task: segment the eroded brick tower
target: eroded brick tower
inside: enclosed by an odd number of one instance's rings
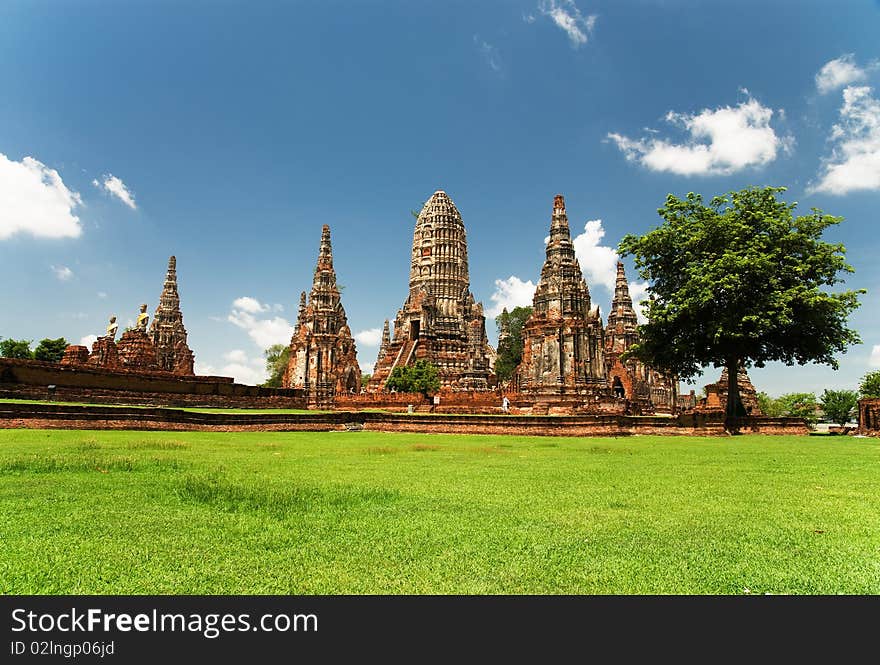
[[[465,227],[458,209],[444,191],[436,191],[425,204],[416,222],[412,247],[409,295],[395,318],[393,337],[386,346],[384,342],[370,382],[370,390],[381,390],[394,367],[410,365],[418,359],[427,359],[438,367],[442,386],[458,390],[485,389],[489,386],[494,354],[487,340],[482,304],[476,302],[469,288],[469,276]]]
[[[607,395],[603,329],[598,307],[592,308],[589,290],[576,257],[568,222],[563,195],[557,195],[554,200],[549,240],[546,246],[546,257],[533,299],[533,312],[523,327],[523,356],[517,371],[517,381],[521,393],[552,396],[573,395]]]
[[[633,410],[643,413],[671,413],[675,410],[678,393],[678,381],[665,376],[635,359],[622,360],[621,355],[639,341],[638,321],[631,297],[623,263],[618,261],[614,296],[605,329],[605,355],[609,385],[616,396],[628,399],[634,406]]]
[[[329,226],[324,225],[312,288],[308,298],[302,292],[296,327],[290,343],[290,360],[282,381],[283,388],[302,388],[307,391],[309,405],[313,407],[331,406],[335,394],[359,392],[361,381],[361,372],[357,361],[355,341],[352,337],[338,287],[334,270]]]
[[[194,355],[187,343],[187,334],[183,321],[177,284],[176,257],[170,256],[165,281],[156,311],[150,327],[149,336],[155,348],[158,369],[181,375],[194,375]]]

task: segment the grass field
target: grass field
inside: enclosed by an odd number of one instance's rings
[[[313,593],[762,594],[880,594],[880,440],[835,437],[746,437],[728,438],[641,437],[610,439],[347,433],[220,433],[0,430],[0,593],[199,593],[214,594]]]

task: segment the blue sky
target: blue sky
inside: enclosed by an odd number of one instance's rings
[[[805,213],[813,206],[846,218],[827,238],[845,243],[855,272],[846,284],[869,290],[852,322],[865,342],[841,357],[841,368],[769,366],[751,373],[756,386],[771,393],[855,386],[862,375],[880,364],[880,232],[880,2],[742,2],[537,0],[501,2],[48,2],[12,0],[0,6],[0,336],[35,339],[63,336],[74,342],[102,332],[111,313],[127,325],[143,301],[155,310],[169,254],[176,254],[184,319],[199,371],[227,374],[249,383],[263,378],[261,350],[268,342],[287,342],[300,291],[309,289],[323,223],[331,225],[336,269],[362,367],[374,363],[383,319],[392,319],[406,296],[414,210],[439,188],[456,201],[468,230],[471,288],[491,316],[502,305],[526,302],[540,271],[554,194],[565,194],[572,230],[595,304],[609,311],[615,247],[625,233],[642,233],[660,222],[656,212],[668,192],[715,194],[752,185],[783,185]],[[641,291],[631,261],[626,262],[636,294]],[[498,334],[491,319],[486,325],[493,344]]]

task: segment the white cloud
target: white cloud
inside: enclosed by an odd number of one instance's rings
[[[104,174],[102,183],[96,179],[91,182],[94,186],[107,192],[118,199],[127,206],[133,210],[137,209],[133,194],[121,179],[111,174]]]
[[[854,59],[854,53],[844,55],[825,64],[815,76],[816,87],[820,94],[825,94],[842,87],[866,79],[866,71],[856,65]]]
[[[233,302],[232,310],[226,319],[240,328],[244,329],[261,350],[265,349],[274,344],[289,344],[294,328],[286,319],[277,316],[270,318],[259,318],[254,315],[271,310],[270,305],[264,305],[254,298],[248,297],[240,297]]]
[[[502,67],[502,62],[500,56],[496,47],[480,39],[478,35],[473,35],[474,42],[478,47],[488,66],[496,73],[501,71]]]
[[[362,374],[368,374],[372,375],[374,368],[375,363],[371,362],[365,362],[359,361],[359,366],[361,370]]]
[[[90,349],[92,345],[98,338],[96,335],[92,334],[81,338],[79,344],[86,347]]]
[[[246,297],[240,297],[233,301],[233,308],[241,310],[252,314],[269,311],[270,306],[261,304],[259,301],[253,298],[245,296]]]
[[[873,97],[871,87],[849,87],[843,90],[843,105],[840,110],[840,122],[834,125],[829,139],[833,144],[831,156],[823,160],[818,183],[809,188],[809,192],[824,192],[835,195],[843,195],[851,191],[880,189],[880,101]]]
[[[50,238],[78,237],[82,230],[79,218],[73,213],[76,208],[83,205],[80,194],[67,188],[56,170],[51,169],[32,157],[24,157],[21,162],[12,161],[0,152],[0,240],[19,232]]]
[[[601,219],[586,221],[583,232],[573,238],[573,242],[576,256],[580,264],[586,280],[589,286],[596,284],[600,285],[612,293],[614,292],[617,270],[618,254],[614,248],[606,246],[600,244],[605,235]]]
[[[264,382],[267,377],[264,359],[259,357],[250,358],[243,350],[231,350],[223,355],[224,359],[230,362],[218,367],[211,364],[196,362],[194,370],[197,375],[210,376],[226,376],[233,377],[236,382],[248,385],[256,385]]]
[[[238,349],[234,349],[224,354],[224,359],[234,363],[244,363],[248,362],[247,355],[245,351]]]
[[[647,322],[647,318],[644,315],[640,304],[647,299],[648,282],[629,282],[629,289],[631,298],[633,302],[633,307],[636,313],[639,323],[643,324]]]
[[[532,306],[532,301],[536,286],[531,280],[524,281],[513,275],[504,280],[500,279],[495,279],[495,292],[489,297],[493,302],[492,307],[487,311],[487,315],[493,318],[501,314],[505,307],[509,311],[518,306],[527,307]]]
[[[381,343],[383,329],[379,328],[373,328],[371,329],[367,329],[359,332],[354,335],[355,340],[361,345],[369,347],[378,347]]]
[[[880,367],[880,345],[874,345],[869,360],[869,365],[873,367]]]
[[[775,111],[750,98],[734,107],[726,106],[714,109],[705,109],[694,115],[669,112],[665,118],[668,123],[683,127],[690,135],[684,143],[677,144],[662,138],[647,137],[634,140],[618,133],[608,133],[607,138],[614,142],[629,161],[636,161],[651,170],[688,176],[697,175],[728,175],[750,167],[763,166],[773,161],[780,149],[790,151],[793,144],[793,137],[779,137],[769,123]]]
[[[588,39],[592,32],[598,15],[583,16],[573,0],[541,0],[538,5],[538,10],[544,15],[550,17],[557,26],[564,31],[575,48],[587,43]],[[533,22],[534,16],[532,20],[524,19],[529,23]]]
[[[536,18],[533,14],[529,14],[523,13],[522,16],[523,21],[529,24],[531,24],[535,22]]]
[[[106,292],[100,291],[97,293],[97,297],[100,299],[106,299],[108,295]]]
[[[58,266],[52,265],[49,267],[59,281],[68,281],[72,278],[74,274],[70,268],[66,266]]]

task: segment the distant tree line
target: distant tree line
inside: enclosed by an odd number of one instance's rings
[[[868,373],[864,376],[857,390],[825,390],[819,399],[812,393],[788,393],[774,398],[763,392],[758,393],[757,397],[760,408],[767,415],[773,417],[800,417],[812,424],[818,421],[820,412],[825,420],[842,426],[854,419],[857,414],[858,400],[866,398],[880,398],[880,370]]]
[[[64,337],[54,339],[46,338],[40,341],[33,351],[30,347],[33,340],[0,339],[0,357],[19,359],[32,359],[47,362],[58,362],[63,358],[65,349],[70,344]]]

